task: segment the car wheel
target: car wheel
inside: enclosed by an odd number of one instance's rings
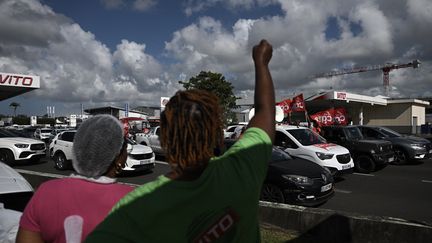
[[[55,168],[59,170],[65,170],[67,166],[66,167],[66,162],[67,162],[64,154],[62,153],[56,153],[53,158],[54,162]]]
[[[3,162],[10,165],[11,164],[15,161],[13,153],[9,150],[5,149],[1,149],[3,150],[0,150],[0,161],[4,161]]]
[[[355,167],[357,172],[362,173],[369,173],[375,171],[376,166],[374,161],[369,156],[365,155],[362,155],[358,156],[355,162]]]
[[[285,198],[281,189],[274,185],[270,184],[264,184],[262,188],[261,195],[261,200],[271,202],[285,203]]]
[[[394,151],[395,155],[395,159],[393,163],[394,164],[398,165],[405,164],[408,162],[408,156],[406,152],[400,148],[395,148]]]

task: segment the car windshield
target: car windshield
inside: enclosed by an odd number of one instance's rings
[[[129,138],[125,138],[128,143],[128,144],[133,145],[137,145],[137,143],[133,140]]]
[[[363,139],[362,133],[361,132],[359,128],[355,127],[348,127],[350,128],[346,128],[347,136],[349,139],[354,140],[359,140]]]
[[[273,148],[271,157],[271,161],[274,162],[282,161],[291,160],[292,158],[289,154],[278,148],[274,147]]]
[[[41,133],[51,133],[52,131],[52,129],[41,129]]]
[[[397,132],[387,128],[381,127],[377,129],[379,130],[379,131],[383,133],[386,137],[401,137],[402,135],[398,133]]]
[[[290,130],[287,130],[291,135],[303,145],[306,146],[317,144],[327,143],[326,142],[326,140],[322,137],[316,133],[309,129],[294,129]]]

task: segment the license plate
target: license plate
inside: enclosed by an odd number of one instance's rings
[[[330,190],[332,188],[332,184],[331,183],[326,185],[325,185],[321,187],[321,192],[324,192]]]
[[[151,163],[151,160],[144,160],[140,161],[140,164],[143,165],[143,164],[147,164]]]
[[[352,167],[352,165],[348,164],[346,165],[342,165],[342,170],[348,169]]]
[[[393,162],[394,161],[394,157],[390,157],[388,160],[388,162]]]

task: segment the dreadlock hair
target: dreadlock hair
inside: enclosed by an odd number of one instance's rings
[[[160,140],[162,148],[166,151],[166,158],[169,163],[178,170],[182,171],[199,167],[206,165],[210,158],[214,156],[214,149],[221,147],[223,140],[223,125],[221,116],[222,112],[217,96],[205,90],[193,89],[191,90],[179,91],[170,99],[161,115],[161,129]]]

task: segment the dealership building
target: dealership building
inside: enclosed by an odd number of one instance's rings
[[[343,108],[347,111],[347,115],[352,124],[357,125],[369,125],[384,126],[395,130],[401,133],[410,134],[421,133],[421,127],[428,122],[431,122],[426,114],[431,111],[431,106],[429,101],[421,99],[409,98],[402,98],[398,99],[381,96],[369,96],[356,94],[343,91],[327,91],[305,98],[305,103],[307,114],[303,112],[293,112],[291,121],[299,120],[300,121],[305,121],[307,115],[311,115],[315,113],[333,108]],[[240,100],[238,104],[241,108],[238,112],[238,120],[247,122],[249,111],[252,106],[252,102],[247,100]]]

